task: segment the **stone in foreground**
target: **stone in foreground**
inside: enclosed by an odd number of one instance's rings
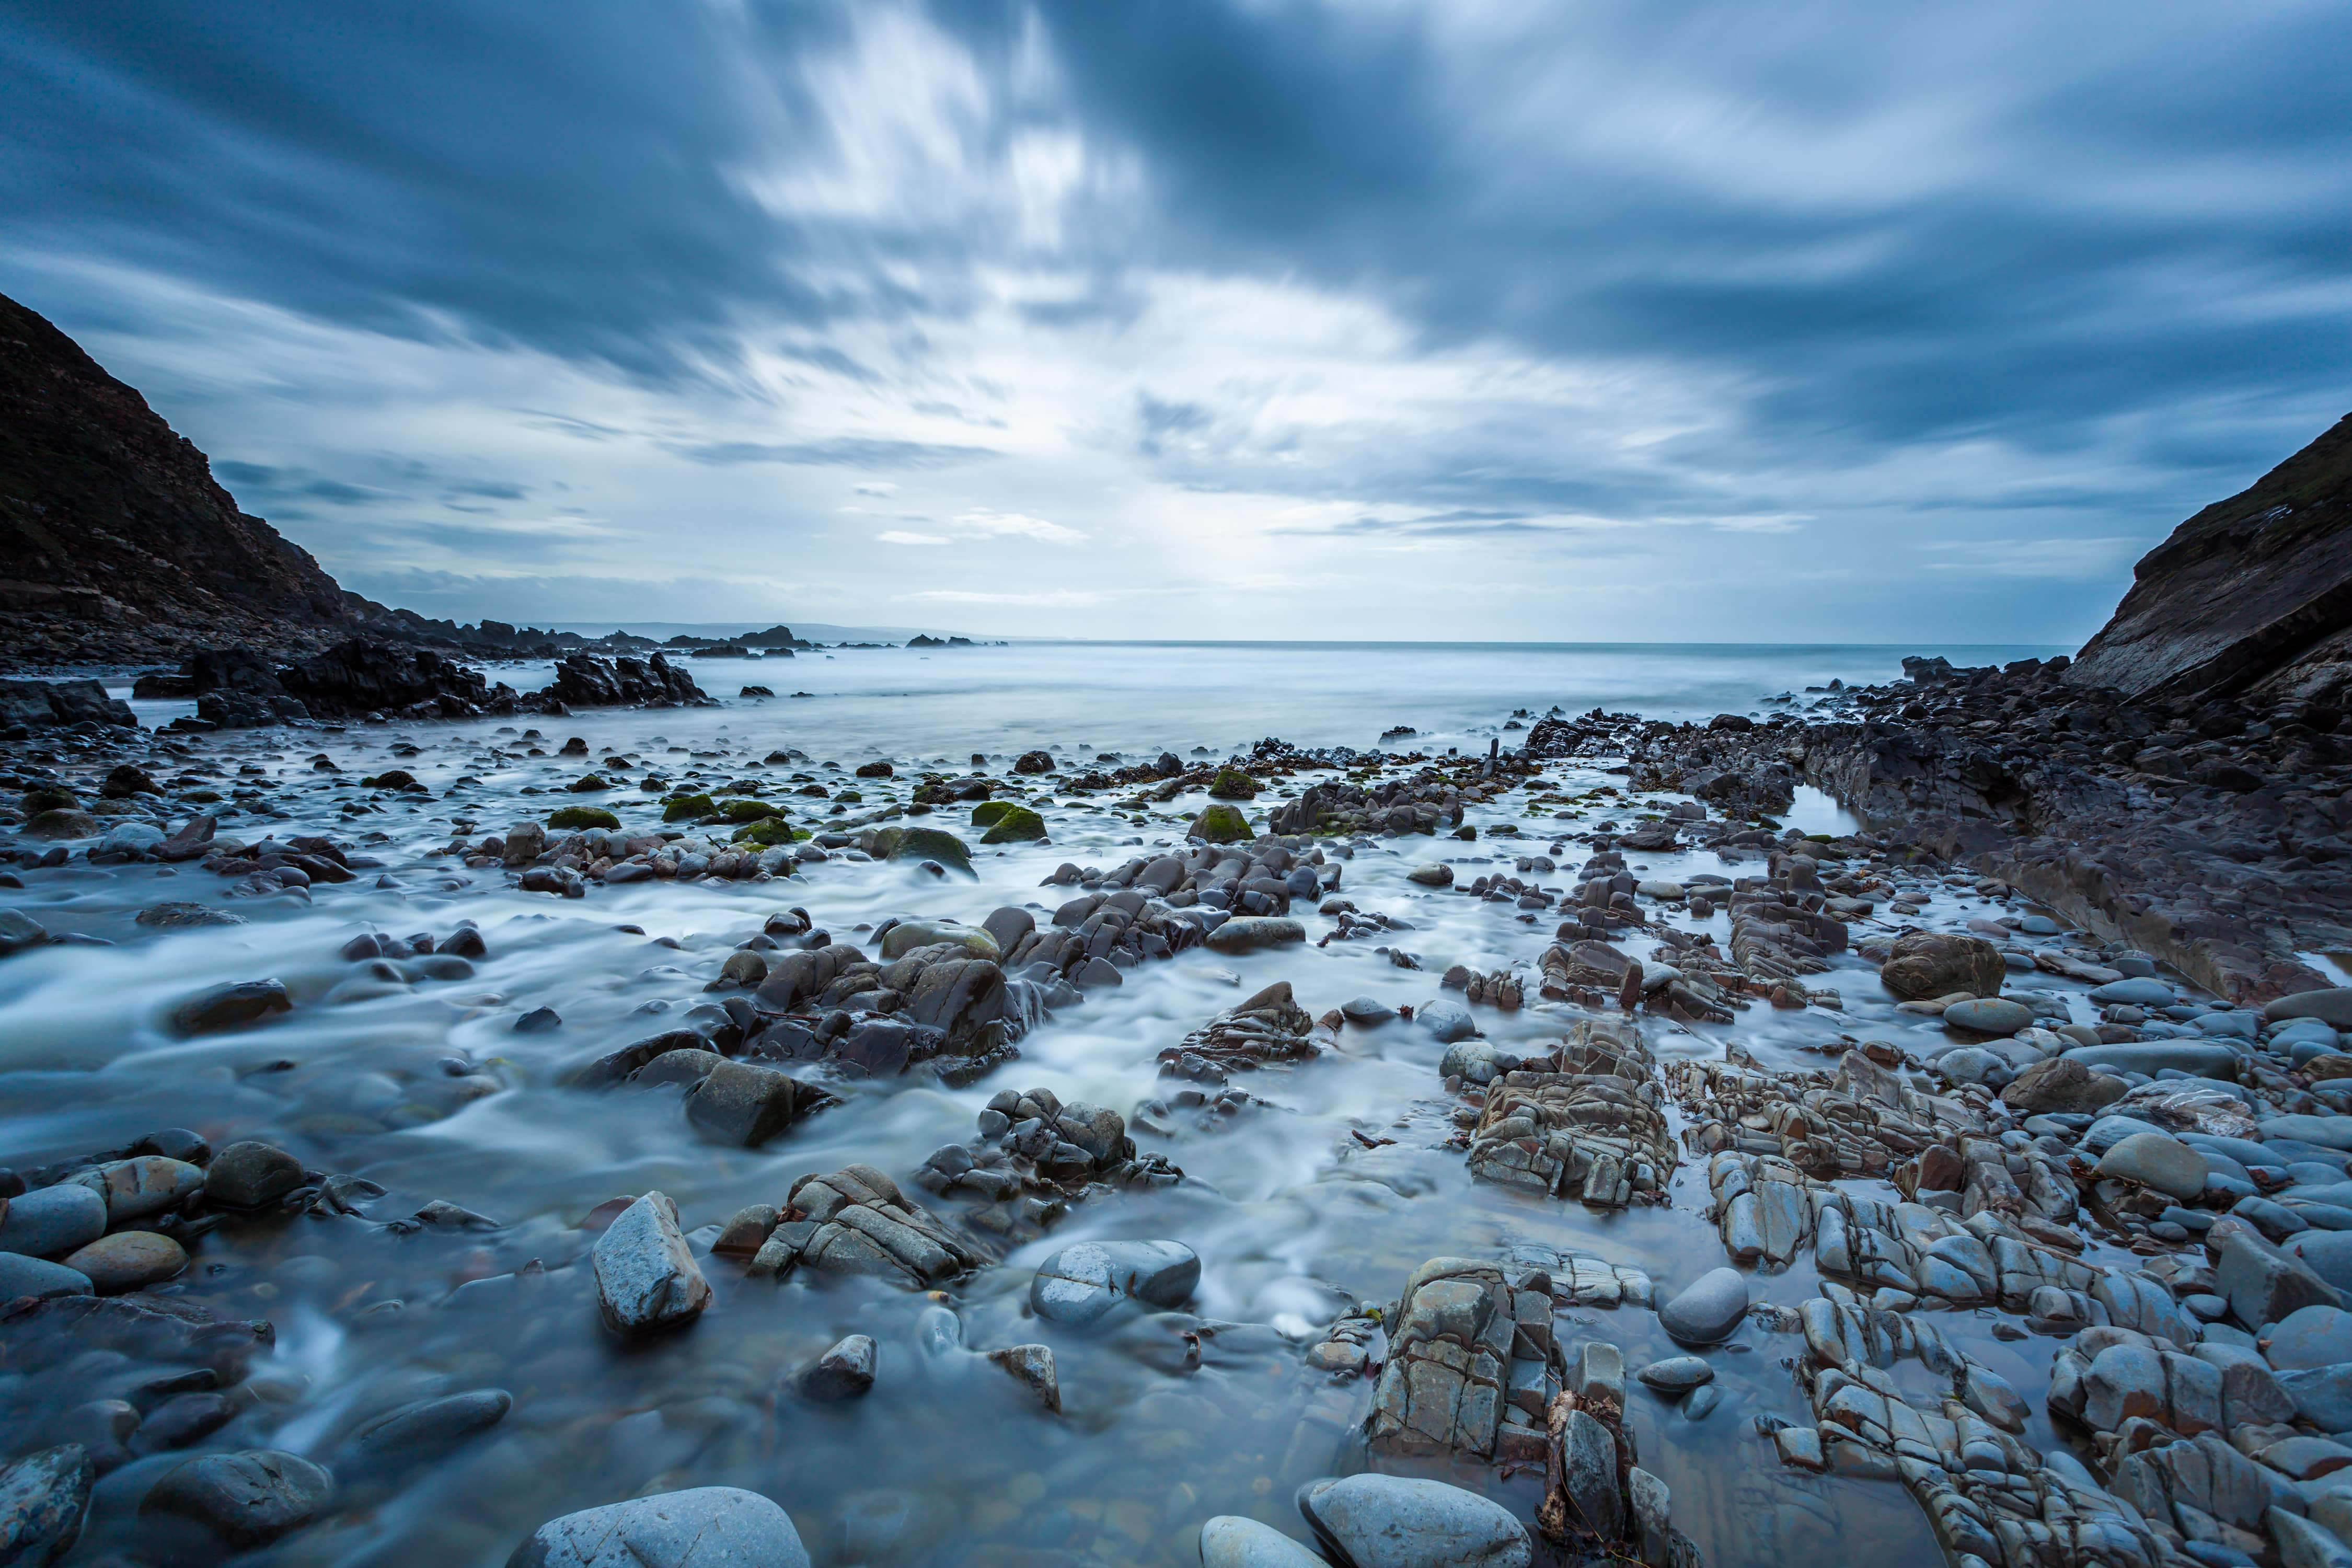
[[[1434,1480],[1362,1473],[1341,1479],[1310,1481],[1298,1491],[1297,1504],[1332,1558],[1353,1568],[1525,1568],[1533,1556],[1527,1531],[1505,1507],[1474,1492]]]
[[[651,1192],[635,1201],[599,1238],[593,1255],[601,1308],[606,1323],[620,1333],[641,1334],[683,1326],[698,1317],[709,1301],[710,1290],[680,1233],[676,1205],[662,1193]]]
[[[730,1487],[707,1487],[659,1494],[563,1515],[542,1525],[508,1559],[508,1568],[809,1568],[810,1558],[789,1515],[775,1502],[759,1494]]]

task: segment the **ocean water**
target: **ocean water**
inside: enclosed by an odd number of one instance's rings
[[[851,942],[890,915],[978,920],[1008,902],[1046,914],[1075,890],[1039,885],[1060,861],[1107,868],[1180,842],[1198,794],[1139,814],[1057,795],[1042,803],[1052,842],[980,851],[970,881],[838,857],[772,884],[643,882],[556,900],[441,855],[448,841],[588,799],[635,823],[658,818],[655,795],[561,793],[588,768],[686,782],[790,774],[763,757],[796,748],[828,785],[869,756],[1003,773],[1017,752],[1054,745],[1066,760],[1240,750],[1262,736],[1368,749],[1397,724],[1418,749],[1486,749],[1515,709],[1763,713],[1809,686],[1888,679],[1911,650],[1980,664],[2053,649],[1132,644],[809,652],[791,659],[688,661],[718,708],[215,734],[188,748],[227,787],[262,785],[221,828],[244,838],[325,831],[380,863],[353,882],[247,900],[194,865],[32,869],[0,902],[113,946],[49,946],[0,961],[0,1164],[32,1167],[185,1126],[215,1144],[257,1137],[388,1189],[358,1217],[238,1219],[205,1237],[173,1291],[215,1311],[277,1325],[253,1397],[203,1447],[284,1447],[335,1468],[339,1505],[256,1562],[496,1563],[552,1514],[682,1485],[743,1485],[784,1503],[820,1564],[1193,1563],[1204,1519],[1244,1512],[1296,1532],[1295,1488],[1362,1461],[1314,1412],[1370,1396],[1306,1373],[1297,1349],[1349,1303],[1389,1301],[1422,1260],[1537,1240],[1648,1268],[1664,1292],[1721,1263],[1699,1164],[1685,1161],[1670,1207],[1604,1215],[1469,1181],[1427,1033],[1403,1022],[1348,1031],[1321,1060],[1241,1083],[1265,1103],[1229,1121],[1136,1138],[1186,1171],[1179,1187],[1087,1200],[1053,1231],[943,1293],[973,1351],[1040,1341],[1055,1348],[1066,1408],[1055,1417],[985,1360],[919,1349],[923,1296],[863,1279],[759,1283],[706,1259],[717,1301],[692,1331],[649,1346],[622,1345],[598,1324],[583,1219],[608,1197],[666,1191],[703,1239],[744,1204],[782,1202],[794,1177],[864,1162],[904,1179],[940,1144],[969,1139],[990,1095],[1038,1085],[1121,1111],[1172,1090],[1155,1057],[1220,1009],[1279,979],[1316,1015],[1355,996],[1420,1005],[1449,964],[1532,970],[1555,921],[1409,881],[1414,865],[1443,858],[1464,881],[1552,848],[1563,889],[1586,852],[1565,837],[1671,797],[1526,812],[1516,795],[1470,811],[1479,841],[1402,837],[1340,848],[1343,896],[1405,921],[1407,968],[1370,940],[1315,943],[1333,925],[1301,901],[1309,943],[1233,959],[1196,950],[1134,970],[1023,1039],[1021,1058],[963,1089],[914,1079],[836,1085],[844,1100],[756,1151],[712,1146],[686,1122],[675,1089],[587,1093],[565,1083],[583,1062],[677,1024],[733,949],[788,905]],[[1644,1397],[1628,1421],[1711,1565],[1930,1560],[1927,1526],[1896,1487],[1779,1473],[1749,1418],[1801,1410],[1773,1340],[1749,1328],[1718,1356],[1727,1400],[1704,1424]],[[1204,1260],[1192,1316],[1130,1315],[1082,1333],[1027,1315],[1030,1273],[1058,1247],[1090,1237],[1179,1238]],[[1725,1026],[1644,1023],[1663,1060],[1719,1056],[1733,1041],[1772,1065],[1816,1064],[1843,1037],[1916,1030],[1850,952],[1817,983],[1842,991],[1844,1012],[1751,1010]],[[506,1421],[451,1451],[387,1469],[349,1447],[360,1422],[409,1400],[482,1386],[515,1395]],[[446,932],[473,920],[490,950],[462,981],[369,982],[337,952],[359,931]],[[256,1027],[184,1039],[166,1022],[176,1003],[221,980],[284,981],[295,1010]],[[52,1368],[0,1379],[0,1422],[32,1447],[105,1382],[100,1373]],[[810,1405],[783,1385],[793,1370],[851,1331],[882,1343],[875,1393],[845,1406]],[[179,1454],[137,1459],[106,1479],[79,1560],[140,1546],[139,1496]],[[1631,1367],[1673,1351],[1647,1312],[1563,1317],[1563,1332],[1621,1343]],[[1547,1003],[1479,1019],[1497,1047],[1530,1051],[1561,1037],[1576,1012]],[[1961,1317],[1947,1328],[2038,1405],[2048,1369]],[[1431,1470],[1531,1513],[1541,1476],[1442,1465]],[[244,923],[159,932],[134,917],[163,899],[213,903]],[[436,1198],[488,1217],[495,1229],[446,1231],[394,1225]],[[1648,877],[1742,872],[1708,851],[1636,857]],[[1793,1305],[1819,1289],[1808,1263],[1755,1281],[1759,1298]],[[1790,820],[1810,831],[1852,826],[1834,802],[1808,790]],[[1599,761],[1549,770],[1569,793],[1625,782]],[[1930,921],[1990,912],[1965,889],[1934,888]],[[355,781],[398,765],[431,795],[379,795]],[[1223,1325],[1191,1367],[1179,1335],[1202,1318]],[[555,1034],[517,1034],[516,1018],[542,1005],[563,1016]],[[518,688],[546,679],[543,664],[495,671]],[[815,826],[831,808],[772,794]],[[151,723],[188,705],[139,704]],[[589,758],[551,754],[577,733]]]

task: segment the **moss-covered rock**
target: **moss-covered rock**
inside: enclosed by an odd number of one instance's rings
[[[1015,809],[1013,803],[1003,800],[987,800],[974,806],[970,816],[972,826],[983,827],[992,826],[1010,810]]]
[[[922,827],[896,829],[896,840],[886,853],[892,861],[932,860],[965,875],[977,875],[971,869],[969,847],[954,835],[940,829]]]
[[[1213,798],[1223,800],[1252,800],[1258,793],[1257,782],[1244,772],[1232,767],[1220,768],[1211,784],[1209,793]]]
[[[583,805],[569,805],[558,808],[550,814],[547,823],[551,827],[572,830],[593,828],[616,829],[621,826],[618,816],[605,808]]]
[[[766,847],[789,844],[795,841],[795,834],[784,817],[780,814],[760,819],[739,827],[731,836],[731,842]]]
[[[665,800],[663,820],[668,822],[706,818],[718,815],[717,805],[709,795],[682,793],[670,795]]]
[[[96,816],[78,809],[60,807],[45,810],[30,816],[22,830],[26,837],[51,839],[94,837],[100,830]]]
[[[24,793],[19,804],[21,811],[28,818],[48,811],[76,808],[79,805],[78,797],[69,791],[52,788],[37,788]]]
[[[777,807],[755,799],[735,798],[719,803],[719,814],[728,822],[740,824],[761,821],[769,817],[782,815]]]
[[[1005,803],[989,803],[1006,806],[998,814],[980,841],[984,845],[1034,841],[1047,837],[1045,823],[1038,813],[1027,807]]]
[[[566,787],[572,793],[593,793],[609,790],[614,786],[599,773],[590,773]]]
[[[1188,835],[1213,844],[1221,844],[1252,840],[1255,836],[1239,807],[1220,804],[1207,806],[1192,823]]]

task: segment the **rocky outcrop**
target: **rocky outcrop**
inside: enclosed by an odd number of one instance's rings
[[[341,589],[310,555],[238,507],[213,477],[205,456],[167,425],[135,390],[112,377],[53,324],[14,300],[0,297],[0,608],[12,625],[5,657],[26,665],[132,660],[174,656],[191,644],[243,641],[292,651],[316,648],[383,609]]]
[[[2305,697],[2324,691],[2340,697],[2352,681],[2352,416],[2348,416],[2247,489],[2199,511],[2137,564],[2133,584],[2110,621],[2084,647],[2066,679],[2077,686],[2111,688],[2132,697],[2218,697],[2251,693]]]

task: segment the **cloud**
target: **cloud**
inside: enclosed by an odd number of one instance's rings
[[[877,542],[900,545],[944,545],[951,542],[947,536],[892,530],[880,532],[873,536]]]
[[[0,168],[0,288],[50,315],[214,456],[222,481],[336,570],[439,595],[510,594],[502,619],[657,595],[647,569],[689,544],[746,569],[676,604],[855,622],[874,542],[957,544],[970,614],[1107,635],[1131,631],[1134,584],[1181,584],[1150,603],[1200,636],[1293,625],[1302,595],[1379,624],[1422,628],[1430,604],[1482,605],[1496,636],[1642,636],[1672,620],[1728,637],[1787,635],[1771,586],[1836,578],[1841,635],[2081,637],[2113,606],[2134,556],[2204,502],[2240,488],[2342,414],[2352,360],[2352,121],[2314,84],[2352,69],[2352,36],[2328,6],[2223,7],[2154,0],[2125,28],[2103,12],[2000,0],[1953,11],[1828,3],[1779,13],[1711,0],[1336,7],[1256,0],[878,0],[552,11],[431,1],[331,17],[288,0],[201,13],[100,1],[0,14],[0,89],[14,110]],[[864,529],[841,528],[842,485],[878,505]]]

